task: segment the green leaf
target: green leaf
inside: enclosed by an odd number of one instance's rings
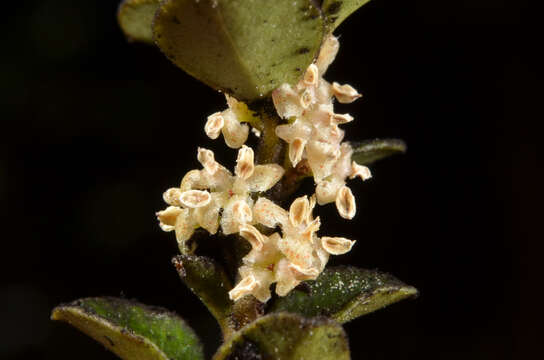
[[[271,91],[283,83],[295,83],[301,76],[317,55],[324,35],[323,19],[311,0],[285,0],[263,1],[225,0],[165,0],[161,4],[153,22],[153,30],[155,42],[171,61],[188,73],[211,87],[235,96],[239,100],[253,100],[268,96]]]
[[[353,267],[337,267],[335,268],[328,268],[314,281],[304,282],[307,286],[306,291],[297,288],[283,298],[279,298],[271,305],[270,312],[287,312],[298,313],[307,317],[322,315],[331,317],[339,322],[344,323],[358,317],[372,312],[404,299],[417,296],[418,292],[415,288],[404,284],[391,275],[375,271],[360,269]]]
[[[352,142],[351,145],[354,151],[352,157],[353,160],[362,165],[368,165],[387,157],[397,154],[406,152],[406,145],[403,140],[395,139],[377,139],[361,142]]]
[[[294,314],[281,313],[264,316],[251,323],[234,334],[227,342],[222,345],[214,356],[212,360],[240,360],[271,359],[294,360],[309,359],[332,360],[350,360],[348,341],[345,332],[339,324],[329,319],[323,318],[306,319]]]
[[[65,321],[96,340],[121,358],[127,360],[199,360],[204,358],[202,347],[199,340],[191,328],[177,315],[162,308],[150,307],[135,302],[122,299],[106,297],[102,298],[87,298],[78,300],[72,303],[58,306],[53,310],[51,318],[55,320]]]
[[[371,0],[324,0],[321,8],[329,23],[329,28],[331,32],[336,28],[349,16],[359,8],[369,2]]]
[[[153,18],[159,6],[160,0],[125,0],[120,4],[117,15],[118,22],[126,37],[131,41],[139,41],[147,43],[153,43],[152,30],[152,24]]]
[[[172,262],[175,266],[181,279],[190,289],[206,306],[219,323],[224,334],[230,334],[229,323],[229,317],[233,303],[229,298],[228,293],[232,288],[231,283],[222,266],[211,259],[206,257],[190,255],[180,255],[173,258]]]

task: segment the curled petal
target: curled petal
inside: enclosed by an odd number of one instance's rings
[[[281,259],[278,263],[276,267],[276,278],[277,282],[276,287],[276,293],[280,296],[285,296],[300,283],[300,280],[297,280],[292,270],[291,270],[289,261],[286,259]]]
[[[224,120],[224,125],[222,131],[226,144],[231,148],[240,148],[244,144],[248,137],[249,131],[249,127],[245,124],[241,124],[234,113],[231,109],[227,109],[222,113]]]
[[[340,157],[341,153],[337,146],[321,141],[309,141],[306,147],[306,155],[315,180],[318,184],[322,179],[328,176],[332,173],[332,169],[336,161]]]
[[[246,295],[251,294],[251,292],[257,288],[258,284],[254,276],[250,275],[243,279],[229,292],[229,296],[231,300],[236,301]]]
[[[255,166],[254,165],[254,153],[252,149],[244,145],[243,145],[241,149],[239,150],[237,159],[236,161],[235,174],[239,177],[245,180],[249,178],[253,174]]]
[[[163,195],[163,200],[168,204],[174,206],[181,206],[182,204],[180,201],[180,197],[182,193],[182,191],[178,188],[171,188],[164,192]]]
[[[196,225],[195,221],[192,217],[189,209],[182,209],[181,213],[176,217],[175,230],[176,237],[181,253],[188,253],[192,250],[188,248],[186,243],[190,238],[193,235]]]
[[[290,264],[289,267],[290,269],[293,273],[294,277],[298,280],[305,280],[316,279],[320,273],[318,269],[310,267],[311,268],[302,268],[294,264]]]
[[[248,223],[252,221],[252,211],[246,201],[242,200],[239,200],[234,202],[232,206],[232,210],[233,216],[240,224],[243,224]]]
[[[253,276],[257,285],[250,293],[252,295],[260,301],[264,303],[269,300],[271,296],[270,291],[270,285],[274,282],[274,278],[272,272],[268,270],[257,267],[249,266],[242,266],[239,270],[240,275],[243,279],[247,277]]]
[[[357,92],[353,87],[347,84],[343,85],[333,82],[332,87],[333,92],[335,96],[340,103],[350,103],[363,96]]]
[[[260,197],[255,204],[253,208],[253,216],[255,221],[268,227],[272,228],[280,224],[283,226],[287,224],[288,218],[288,212],[270,200],[265,198]]]
[[[261,250],[263,248],[264,240],[263,236],[254,226],[247,224],[245,224],[240,226],[240,235],[250,243],[253,249],[257,250]]]
[[[319,73],[318,68],[315,64],[311,64],[307,69],[304,75],[303,80],[304,84],[307,86],[316,86],[318,82],[319,77]]]
[[[296,199],[291,205],[289,211],[289,220],[292,225],[296,227],[300,225],[303,221],[307,220],[309,209],[309,202],[307,197],[303,196]]]
[[[320,74],[324,74],[329,66],[334,60],[339,49],[339,43],[337,38],[334,35],[330,34],[324,41],[320,50],[316,63]]]
[[[307,225],[306,229],[300,234],[301,238],[306,241],[309,242],[312,240],[314,233],[318,231],[321,225],[319,216]]]
[[[344,124],[353,121],[354,118],[351,115],[347,114],[333,114],[331,118],[331,120],[335,125],[340,124]]]
[[[322,247],[329,253],[333,255],[339,255],[344,254],[350,251],[356,241],[354,241],[341,237],[322,237],[321,240]]]
[[[275,108],[279,116],[283,118],[289,118],[295,116],[301,116],[303,109],[300,104],[299,94],[288,84],[283,84],[272,92],[272,97]]]
[[[197,208],[205,206],[209,204],[211,200],[211,196],[209,192],[205,191],[197,190],[189,190],[184,192],[180,194],[179,200],[183,205],[189,208]]]
[[[197,158],[207,172],[212,175],[216,173],[220,165],[215,161],[214,155],[213,151],[203,148],[198,148]]]
[[[200,188],[205,187],[202,183],[203,178],[201,174],[200,170],[191,170],[184,176],[181,182],[180,188],[181,192],[197,188]]]
[[[159,224],[162,230],[167,232],[172,231],[175,229],[176,220],[178,216],[183,210],[176,206],[170,206],[164,210],[157,212],[156,215],[160,223]]]
[[[316,197],[315,192],[309,199],[309,210],[307,214],[307,220],[308,222],[312,221],[312,213],[314,208],[316,204]]]
[[[225,122],[223,117],[221,113],[220,112],[216,112],[208,117],[204,130],[208,137],[212,139],[217,139],[223,127]]]
[[[372,176],[369,168],[365,166],[360,165],[353,161],[351,167],[351,173],[349,177],[351,179],[353,179],[358,176],[364,181],[370,179]]]
[[[337,194],[339,190],[345,183],[336,178],[334,178],[330,180],[325,180],[318,183],[316,187],[316,192],[315,192],[318,205],[322,205],[327,204],[335,201]]]
[[[290,143],[289,148],[289,158],[291,162],[293,167],[295,167],[302,158],[302,157],[306,143],[306,140],[303,139],[299,137],[297,137]]]
[[[194,210],[194,216],[195,220],[200,226],[206,230],[211,234],[216,234],[219,226],[219,212],[221,208],[221,201],[220,197],[216,193],[212,193],[212,199],[208,205],[198,208]]]
[[[253,174],[246,182],[249,187],[249,191],[254,192],[261,192],[266,191],[273,187],[281,178],[285,171],[280,165],[276,164],[266,164],[264,165],[257,165],[254,169]]]
[[[356,212],[356,206],[354,197],[351,191],[347,186],[343,186],[338,192],[336,198],[335,203],[340,216],[346,219],[351,219],[355,216]]]

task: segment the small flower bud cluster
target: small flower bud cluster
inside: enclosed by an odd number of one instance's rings
[[[316,195],[318,204],[323,205],[328,203],[335,202],[338,212],[343,218],[352,219],[356,212],[356,207],[354,197],[350,189],[346,185],[346,179],[358,176],[365,180],[371,177],[369,169],[363,166],[351,161],[352,150],[348,142],[342,142],[345,132],[338,126],[353,121],[353,117],[348,114],[336,114],[333,110],[333,97],[342,103],[350,103],[362,96],[352,87],[335,83],[331,84],[323,79],[323,75],[334,58],[339,48],[338,40],[331,34],[324,43],[315,64],[309,66],[303,78],[294,86],[284,84],[274,91],[272,96],[278,115],[289,120],[289,124],[281,125],[276,128],[277,136],[289,143],[288,155],[293,167],[303,160],[307,160],[308,164],[312,171],[316,187]]]

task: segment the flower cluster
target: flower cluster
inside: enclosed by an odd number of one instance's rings
[[[339,255],[350,251],[355,241],[340,237],[319,237],[317,233],[321,224],[320,217],[313,218],[313,210],[316,204],[335,203],[340,215],[347,219],[352,219],[357,211],[352,191],[346,185],[346,179],[358,177],[365,180],[371,177],[369,169],[351,160],[353,151],[349,143],[343,142],[344,132],[339,126],[354,120],[349,114],[335,114],[333,107],[334,99],[342,103],[350,103],[362,96],[349,85],[330,84],[322,77],[338,51],[338,40],[331,34],[324,43],[316,61],[308,67],[302,79],[295,85],[283,84],[273,92],[272,99],[278,115],[289,122],[275,127],[275,134],[290,145],[287,154],[292,167],[304,162],[311,169],[316,186],[315,194],[310,197],[304,196],[295,199],[287,211],[262,195],[279,181],[286,170],[278,164],[255,165],[253,150],[244,144],[248,138],[249,125],[258,120],[245,104],[227,95],[228,109],[209,116],[204,129],[209,138],[216,139],[222,134],[227,145],[232,148],[239,148],[234,175],[216,161],[212,151],[199,147],[197,157],[204,169],[189,171],[183,178],[180,186],[166,191],[163,196],[168,208],[156,214],[163,231],[175,231],[180,249],[184,254],[194,252],[195,248],[187,242],[199,226],[214,235],[221,228],[223,235],[237,234],[249,242],[253,249],[243,258],[239,273],[241,279],[228,295],[235,301],[246,295],[251,295],[265,303],[271,296],[270,286],[275,283],[275,291],[280,296],[285,296],[302,281],[317,278],[325,267],[330,255]]]
[[[323,75],[334,58],[339,48],[338,40],[331,34],[326,40],[315,64],[311,64],[305,73],[304,77],[294,86],[283,84],[273,92],[272,96],[278,115],[289,120],[289,124],[281,125],[276,128],[277,136],[289,143],[289,159],[294,167],[302,160],[306,159],[312,171],[314,179],[317,185],[316,190],[317,201],[319,205],[335,202],[340,215],[347,219],[352,219],[356,212],[355,200],[351,191],[345,184],[346,177],[353,178],[359,175],[363,181],[371,177],[369,169],[351,161],[352,149],[348,142],[342,142],[345,132],[338,126],[353,121],[353,117],[348,114],[336,114],[333,110],[333,97],[342,103],[350,103],[362,96],[350,85],[331,84],[323,79]]]
[[[344,238],[332,237],[318,237],[316,233],[320,226],[320,218],[313,219],[312,212],[315,205],[315,197],[308,198],[304,195],[293,202],[288,212],[271,201],[265,198],[259,198],[253,209],[254,217],[257,222],[269,228],[274,228],[279,225],[283,234],[274,233],[268,237],[264,235],[251,225],[245,225],[240,228],[240,235],[251,244],[252,249],[243,259],[243,265],[239,270],[242,280],[229,293],[231,299],[236,300],[248,294],[252,295],[262,302],[266,302],[271,297],[270,290],[270,285],[276,282],[276,293],[280,296],[285,296],[303,280],[313,280],[322,272],[328,260],[330,254],[336,255],[343,254],[349,251],[355,242]]]
[[[212,151],[202,148],[198,149],[198,160],[203,166],[203,170],[191,170],[183,178],[179,188],[172,188],[166,191],[163,196],[165,202],[170,206],[164,210],[157,213],[161,228],[165,231],[175,231],[180,250],[184,253],[195,251],[187,246],[187,242],[193,234],[196,228],[201,227],[213,235],[217,232],[220,224],[223,234],[228,235],[238,232],[241,224],[252,223],[253,219],[252,211],[253,201],[250,194],[266,191],[276,184],[283,175],[284,169],[276,164],[254,165],[254,151],[246,146],[242,146],[238,153],[234,175],[227,169],[217,162]],[[220,220],[218,215],[222,212]]]

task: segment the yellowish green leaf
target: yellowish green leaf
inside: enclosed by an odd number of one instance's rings
[[[68,323],[99,342],[122,359],[129,360],[200,360],[204,358],[201,343],[193,331],[179,316],[160,308],[150,307],[134,302],[121,299],[105,297],[107,298],[87,298],[78,300],[72,303],[58,306],[53,311],[51,316],[52,320],[60,320]]]
[[[253,100],[268,96],[271,91],[283,83],[295,83],[301,76],[317,55],[324,33],[323,20],[318,9],[312,0],[285,0],[263,1],[228,0],[166,0],[161,3],[154,20],[153,30],[155,42],[171,61],[188,73],[211,87],[228,93],[240,100]]]
[[[125,35],[130,41],[138,41],[153,44],[152,29],[152,24],[153,18],[159,6],[160,0],[125,0],[120,4],[117,15],[119,24]]]
[[[350,356],[347,338],[343,329],[337,322],[324,318],[307,319],[295,314],[279,313],[262,317],[251,323],[232,335],[219,349],[212,360],[240,360],[271,359],[294,360],[309,359],[332,360],[349,360]]]
[[[304,287],[295,289],[285,297],[276,299],[271,305],[270,312],[286,312],[297,313],[308,317],[312,317],[321,315],[330,317],[342,323],[372,312],[404,299],[417,296],[418,292],[416,288],[404,284],[389,274],[371,270],[360,269],[352,267],[327,268],[315,281],[306,281]]]

